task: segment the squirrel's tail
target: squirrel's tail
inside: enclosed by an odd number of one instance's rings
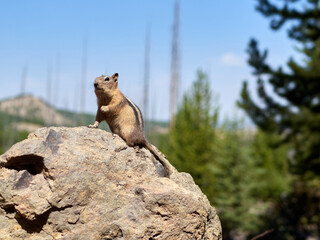
[[[174,170],[173,166],[169,163],[169,162],[164,156],[155,146],[151,144],[147,141],[145,141],[144,145],[155,157],[163,166],[165,170],[165,175],[166,177],[170,177],[170,176]]]

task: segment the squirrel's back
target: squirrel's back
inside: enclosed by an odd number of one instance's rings
[[[145,139],[143,131],[144,127],[143,118],[140,109],[128,98],[122,94],[121,101],[118,106],[113,112],[112,110],[106,114],[106,120],[112,132],[117,134],[125,140],[129,146],[133,146],[143,144],[145,143]]]

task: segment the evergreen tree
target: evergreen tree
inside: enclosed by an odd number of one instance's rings
[[[269,222],[274,218],[269,213],[282,194],[288,192],[288,180],[287,167],[285,163],[285,146],[276,149],[272,146],[274,137],[259,131],[246,130],[242,121],[235,117],[231,120],[226,119],[218,131],[218,140],[215,144],[217,149],[215,161],[210,167],[215,177],[216,182],[213,185],[215,194],[213,200],[214,205],[221,212],[219,216],[221,219],[224,232],[224,239],[230,239],[230,234],[239,236],[254,236],[262,232],[269,228]]]
[[[249,58],[248,63],[252,66],[254,70],[253,74],[257,76],[258,90],[258,94],[262,103],[262,107],[252,99],[248,91],[246,81],[244,83],[239,104],[248,114],[255,123],[262,129],[271,132],[277,132],[284,135],[286,140],[292,143],[293,148],[292,152],[292,170],[300,175],[309,172],[320,175],[320,66],[320,15],[319,0],[299,1],[285,1],[283,8],[266,0],[260,0],[256,9],[268,17],[273,17],[271,23],[272,29],[279,29],[286,21],[295,21],[296,25],[290,25],[289,31],[289,36],[302,44],[302,52],[306,61],[300,64],[291,58],[288,63],[289,71],[284,71],[281,67],[274,69],[266,63],[267,55],[267,51],[260,52],[257,41],[251,40],[248,48]],[[265,79],[267,79],[273,89],[273,93],[285,101],[279,102],[274,96],[267,93],[265,89]],[[301,2],[305,2],[304,9],[300,11],[301,6]]]
[[[213,177],[214,177],[208,169],[208,165],[214,161],[214,152],[215,128],[217,123],[218,109],[213,103],[212,95],[207,75],[201,71],[198,71],[197,75],[197,79],[194,83],[191,90],[184,95],[183,101],[179,108],[175,119],[176,123],[174,128],[170,132],[170,147],[167,156],[173,164],[178,170],[190,173],[196,182],[208,197],[209,199],[213,196],[212,189]]]
[[[254,180],[260,184],[255,184],[251,190],[251,195],[255,198],[270,202],[275,203],[280,199],[281,195],[287,194],[289,190],[290,179],[291,180],[288,169],[288,165],[286,161],[286,157],[288,148],[287,145],[277,146],[276,144],[279,140],[279,136],[275,134],[266,133],[258,130],[255,134],[250,144],[250,155],[253,160],[254,158],[254,169],[255,173]]]
[[[211,202],[218,209],[224,231],[224,239],[230,239],[231,234],[253,236],[267,229],[266,225],[266,216],[276,198],[280,198],[280,194],[286,191],[287,183],[286,165],[283,160],[285,151],[271,148],[273,138],[261,133],[250,132],[244,129],[243,122],[236,118],[232,120],[225,120],[221,127],[217,127],[218,108],[216,102],[211,93],[208,78],[203,72],[199,71],[197,75],[197,79],[190,90],[185,94],[176,116],[176,124],[169,134],[169,148],[162,144],[169,160],[178,170],[190,173]]]
[[[185,94],[176,116],[176,126],[169,132],[170,145],[167,154],[169,160],[178,170],[190,173],[211,202],[218,209],[224,231],[224,239],[230,239],[230,234],[237,235],[253,235],[264,229],[265,220],[264,216],[270,205],[270,198],[282,191],[286,181],[281,177],[273,178],[274,175],[279,176],[284,167],[279,165],[277,161],[281,156],[269,148],[268,142],[263,136],[256,137],[255,132],[244,131],[243,122],[237,119],[225,121],[222,126],[217,127],[218,108],[210,90],[210,87],[207,76],[199,70],[197,78],[190,91]],[[272,178],[273,182],[266,183],[265,178]],[[268,161],[264,161],[267,154]]]
[[[275,145],[287,142],[291,148],[288,152],[288,157],[291,173],[296,174],[291,195],[285,197],[282,207],[290,205],[292,211],[300,209],[294,213],[295,218],[291,219],[281,206],[279,211],[283,213],[281,222],[282,228],[295,229],[288,234],[297,239],[307,232],[311,229],[320,229],[319,207],[320,193],[320,91],[320,0],[283,0],[281,5],[281,1],[263,0],[258,0],[257,10],[267,17],[271,19],[271,27],[275,30],[280,29],[285,23],[290,22],[288,33],[289,37],[297,41],[300,45],[300,52],[304,55],[304,60],[301,64],[291,58],[287,64],[288,68],[287,72],[282,67],[274,68],[267,63],[267,51],[261,51],[256,40],[251,40],[247,51],[249,55],[248,64],[254,68],[253,74],[257,77],[258,94],[260,102],[254,101],[248,91],[247,82],[244,82],[239,103],[240,107],[244,109],[256,125],[262,130],[271,134],[278,134],[282,137],[281,141],[274,141]],[[267,93],[265,86],[265,81],[274,89],[272,94]],[[306,211],[300,211],[302,206],[293,207],[294,203],[303,205]],[[293,197],[297,200],[292,201]]]
[[[250,233],[256,232],[262,224],[260,220],[260,214],[264,211],[263,204],[259,204],[259,199],[251,197],[251,190],[260,183],[256,181],[256,172],[254,159],[250,155],[251,144],[253,135],[243,129],[243,123],[236,118],[232,120],[225,120],[217,133],[219,139],[215,142],[216,154],[215,162],[210,165],[210,169],[215,177],[215,181],[213,185],[214,192],[213,203],[220,213],[219,214],[222,223],[224,239],[230,239],[230,233],[234,237],[242,237],[246,236]]]

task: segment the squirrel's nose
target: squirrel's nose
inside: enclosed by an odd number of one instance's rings
[[[97,87],[98,85],[98,83],[94,83],[94,87]]]

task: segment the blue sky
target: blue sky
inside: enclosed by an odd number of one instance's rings
[[[0,7],[0,99],[11,97],[20,93],[22,69],[27,64],[26,92],[42,98],[59,107],[80,111],[80,90],[82,74],[81,70],[83,42],[87,38],[87,64],[85,98],[85,110],[92,113],[96,112],[96,102],[92,83],[95,77],[104,74],[119,73],[119,87],[123,93],[132,99],[138,106],[142,106],[145,38],[147,23],[151,24],[150,83],[150,118],[166,121],[169,117],[169,99],[171,52],[171,46],[174,0],[125,0],[111,1],[57,0],[53,1],[37,0],[26,1],[10,0],[2,0]],[[212,91],[219,96],[222,117],[234,115],[236,101],[239,97],[241,85],[244,79],[249,80],[250,88],[254,91],[254,79],[251,75],[251,70],[246,63],[247,56],[245,52],[250,38],[255,37],[263,48],[269,48],[269,62],[276,66],[285,63],[289,57],[296,54],[293,49],[296,44],[288,39],[285,30],[274,32],[269,28],[269,21],[253,9],[257,2],[253,0],[203,0],[199,1],[189,0],[180,0],[181,15],[180,42],[180,95],[189,89],[196,76],[196,70],[201,69],[209,74]],[[48,99],[47,88],[48,69],[51,69],[52,88],[55,98]]]

